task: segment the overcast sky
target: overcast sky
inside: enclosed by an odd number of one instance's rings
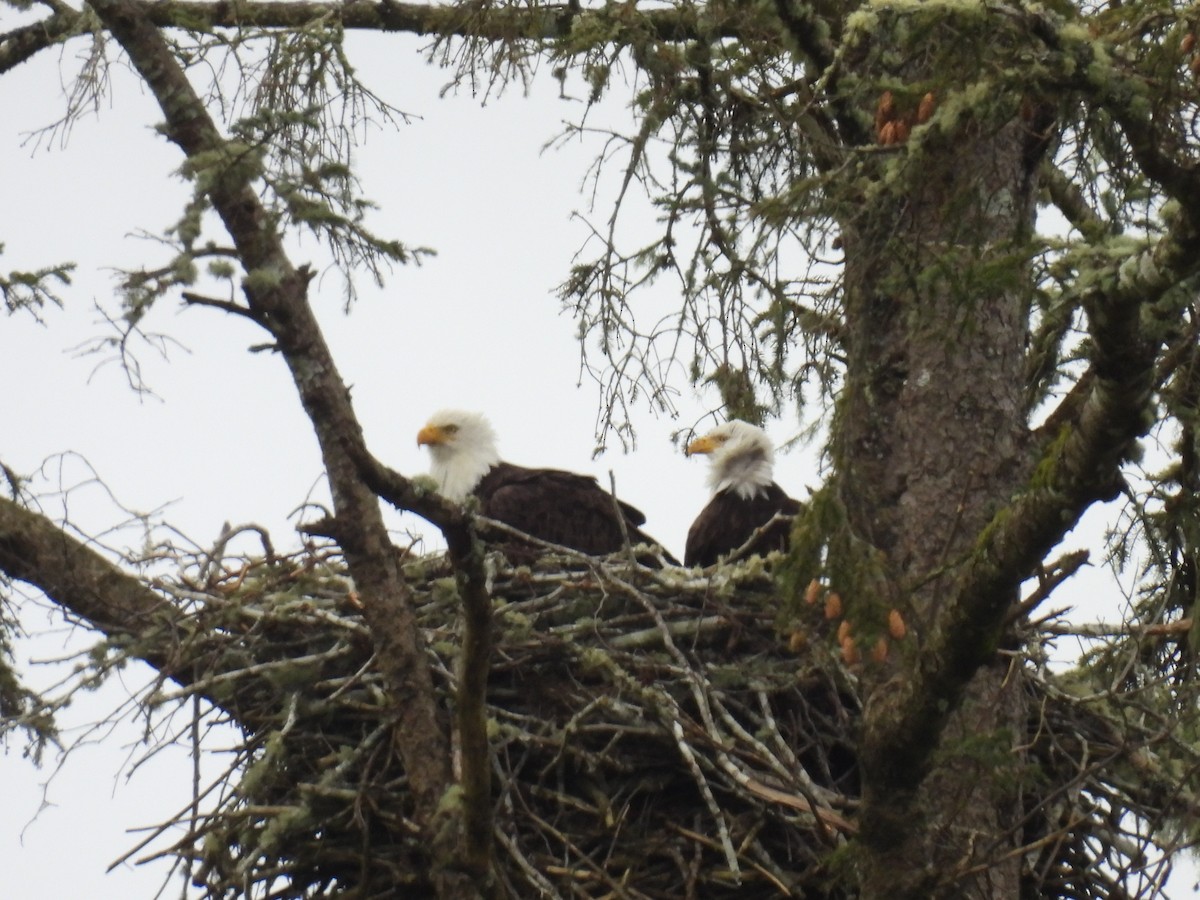
[[[381,292],[364,279],[358,305],[345,317],[336,274],[315,281],[312,297],[375,454],[405,474],[423,473],[429,464],[414,437],[430,412],[448,406],[486,411],[499,433],[502,456],[513,462],[616,476],[620,494],[648,514],[647,531],[680,556],[687,527],[706,500],[705,461],[685,459],[670,435],[697,422],[708,403],[679,380],[678,420],[639,411],[637,452],[622,454],[617,446],[593,460],[597,390],[580,372],[574,323],[552,294],[589,231],[571,212],[587,207],[580,186],[598,144],[541,152],[581,104],[559,99],[557,83],[542,76],[530,98],[514,90],[501,99],[438,95],[448,76],[421,61],[414,39],[393,36],[351,40],[354,62],[384,99],[414,116],[406,126],[372,132],[361,149],[365,192],[382,207],[371,222],[378,232],[438,251],[420,267],[397,268]],[[138,353],[154,398],[132,393],[120,368],[76,351],[106,332],[96,306],[116,311],[110,267],[162,261],[161,249],[136,234],[164,229],[178,217],[187,187],[172,175],[181,155],[152,130],[159,111],[128,72],[114,68],[112,99],[74,127],[65,148],[59,140],[34,152],[33,131],[55,121],[64,105],[63,82],[84,42],[76,41],[63,56],[47,52],[0,79],[0,218],[0,270],[31,269],[70,259],[80,265],[62,310],[46,309],[44,327],[23,316],[0,319],[0,460],[20,473],[44,472],[41,487],[68,486],[69,513],[82,527],[99,533],[126,520],[125,509],[157,514],[200,545],[212,542],[224,522],[263,524],[281,548],[293,544],[291,512],[311,493],[322,496],[318,450],[282,361],[246,351],[264,336],[242,320],[164,300],[145,324],[174,338],[165,360],[147,345]],[[175,815],[190,797],[190,763],[181,749],[157,756],[126,777],[145,751],[140,723],[129,716],[121,727],[91,736],[56,772],[56,759],[36,770],[11,741],[0,759],[0,855],[6,862],[0,894],[6,900],[152,897],[164,877],[163,865],[103,871],[141,839],[128,831]],[[49,632],[17,646],[22,660],[56,658],[86,647],[95,639],[47,609],[27,610],[26,627]],[[146,672],[131,670],[63,714],[72,738],[119,706],[145,682]],[[801,498],[821,477],[811,451],[780,456],[776,480]],[[29,665],[31,681],[49,684],[62,676],[62,666]],[[769,427],[778,442],[795,436],[800,425],[792,418]],[[320,258],[316,247],[300,244],[292,255],[296,262]],[[135,530],[110,537],[114,545],[140,543]],[[671,284],[663,283],[656,303],[672,303]],[[13,13],[3,8],[0,31],[12,27]]]

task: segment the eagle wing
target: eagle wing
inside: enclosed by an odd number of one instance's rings
[[[645,517],[640,510],[624,502],[615,507],[611,495],[603,490],[592,477],[555,469],[532,469],[501,463],[488,472],[474,491],[480,500],[483,514],[540,539],[572,548],[591,555],[607,554],[621,549],[624,544],[622,525],[616,510],[620,509],[630,541],[634,543],[655,543],[637,528],[644,523]]]

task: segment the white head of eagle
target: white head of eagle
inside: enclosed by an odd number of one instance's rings
[[[708,483],[714,494],[729,490],[744,500],[767,494],[769,486],[773,483],[773,467],[774,451],[770,439],[762,429],[744,421],[735,419],[721,424],[705,435],[691,442],[685,450],[688,456],[699,453],[710,455],[710,469]]]
[[[437,481],[441,495],[459,504],[472,492],[486,473],[499,462],[495,432],[486,418],[480,413],[457,410],[443,410],[434,414],[419,432],[417,438],[418,446],[428,446],[432,455],[431,475]]]

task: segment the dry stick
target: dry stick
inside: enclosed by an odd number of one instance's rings
[[[1049,597],[1055,589],[1070,577],[1089,561],[1089,550],[1082,549],[1064,555],[1054,562],[1048,570],[1040,569],[1038,577],[1038,588],[1014,607],[1007,620],[1007,624],[1018,621],[1026,616]]]
[[[212,676],[204,678],[161,697],[162,701],[169,702],[197,694],[217,685],[247,677],[251,677],[277,670],[286,670],[311,663],[319,663],[353,654],[353,648],[345,644],[339,644],[327,651],[279,660],[274,660],[256,664],[235,670],[227,670]]]
[[[615,896],[622,897],[629,895],[622,885],[612,879],[612,877],[581,848],[564,833],[526,806],[526,813],[538,826],[551,835],[578,858],[597,880],[604,882],[613,892]],[[578,870],[558,869],[562,874],[568,874],[577,879],[581,877]],[[546,867],[550,870],[559,867]]]
[[[562,556],[571,561],[584,563],[590,569],[595,570],[602,558],[591,556],[575,549],[548,541],[526,533],[503,522],[483,516],[476,516],[476,521],[486,527],[487,531],[493,531],[527,541],[533,546],[547,553],[551,553],[557,556]]]
[[[730,628],[730,621],[725,617],[717,615],[688,620],[673,621],[667,625],[668,632],[675,637],[697,637],[706,634],[719,632]],[[661,641],[661,630],[656,626],[634,632],[630,632],[614,637],[608,642],[611,647],[625,651],[645,648]]]
[[[768,531],[775,525],[794,521],[796,516],[777,512],[766,522],[752,531],[749,537],[738,547],[723,556],[723,562],[739,561],[752,550]]]
[[[496,827],[493,832],[496,840],[509,854],[530,880],[532,884],[536,886],[543,897],[557,898],[557,900],[562,900],[562,895],[557,892],[553,886],[529,860],[520,851],[516,843],[500,828]]]
[[[201,793],[192,797],[184,807],[158,825],[149,827],[149,836],[107,866],[106,873],[127,862],[139,852],[167,831],[189,818],[192,807],[219,788],[224,787],[242,763],[242,754],[236,754],[234,761]],[[139,864],[181,851],[184,847],[194,844],[199,835],[198,831],[191,831],[171,846],[160,852],[138,860]]]
[[[655,702],[656,710],[661,717],[668,719],[664,724],[668,725],[677,746],[718,829],[728,865],[735,877],[740,877],[736,853],[729,835],[727,825],[695,755],[684,736],[681,720],[687,718],[672,697],[664,692],[639,683],[613,660],[609,658],[612,674],[628,681],[631,687],[635,687]],[[715,745],[720,740],[709,734],[710,739]],[[665,640],[670,641],[669,636],[664,636]],[[677,671],[686,672],[686,668]]]
[[[1147,636],[1145,637],[1180,638],[1186,636],[1192,627],[1193,620],[1190,616],[1171,622],[1141,625],[1137,624],[1113,625],[1098,623],[1061,624],[1049,623],[1041,627],[1043,632],[1056,636],[1073,636],[1093,638]]]
[[[344,681],[326,698],[325,703],[337,700],[340,696],[348,691],[356,684],[365,684],[364,678],[371,670],[375,662],[375,655],[371,654],[363,665],[350,676],[339,680]],[[319,684],[331,685],[337,683],[337,679],[320,682]]]
[[[785,766],[765,744],[747,730],[743,726],[730,711],[718,695],[714,695],[711,699],[714,708],[721,719],[734,734],[757,751],[758,755],[776,775],[786,781],[790,781],[793,776],[792,772]]]
[[[201,755],[202,751],[200,726],[201,714],[201,697],[195,694],[192,699],[192,720],[190,724],[190,750],[192,758],[192,800],[187,827],[191,833],[197,833],[201,819],[200,804],[202,794],[201,785]],[[195,861],[189,853],[184,864],[185,882],[191,884]]]
[[[607,559],[611,558],[593,556],[563,545],[554,543],[523,532],[501,521],[482,516],[475,516],[476,521],[490,531],[520,539],[539,549],[545,553],[563,557],[568,561],[582,563],[599,578],[606,581],[604,565]],[[633,559],[625,561],[625,565],[663,586],[678,586],[680,574],[686,574],[686,570],[674,569],[673,571],[651,568]],[[551,579],[560,577],[556,574],[547,577]]]
[[[765,784],[744,772],[723,748],[724,743],[719,743],[715,746],[717,763],[736,783],[762,799],[786,806],[812,815],[822,829],[830,827],[847,834],[855,834],[858,828],[831,810],[822,809],[812,798],[799,797]],[[719,702],[716,697],[712,697],[713,704]]]
[[[741,875],[736,852],[733,846],[723,814],[714,796],[690,746],[684,738],[683,730],[679,720],[675,719],[670,725],[681,755],[689,769],[710,813],[718,828],[721,846],[734,879],[740,884]]]
[[[764,744],[746,730],[727,709],[719,696],[713,696],[712,701],[720,716],[741,739],[755,748],[786,783],[800,781],[796,787],[804,796],[799,797],[762,782],[745,772],[724,752],[718,753],[718,759],[723,761],[730,767],[728,771],[736,781],[758,796],[811,814],[822,828],[830,826],[847,834],[854,834],[858,828],[831,810],[823,808],[836,796],[833,792],[816,785],[801,766],[788,770],[769,750]],[[817,802],[816,795],[821,795],[822,802]]]
[[[609,472],[610,490],[609,497],[612,509],[622,537],[622,551],[630,563],[636,564],[637,560],[632,547],[624,514],[617,498],[615,476],[611,468]]]
[[[777,748],[781,755],[787,760],[789,772],[800,770],[802,775],[807,779],[807,773],[803,771],[799,760],[781,733],[770,706],[770,702],[764,690],[758,689],[754,692],[759,704],[760,711],[769,728],[771,738],[778,744]],[[811,786],[816,789],[816,784]]]
[[[668,628],[659,611],[642,592],[627,582],[613,576],[613,582],[634,597],[652,617],[659,629],[666,649],[676,660],[687,679],[693,696],[714,746],[719,748],[725,744],[724,736],[719,734],[708,703],[708,699],[695,671],[675,644]],[[679,721],[679,710],[673,699],[666,697],[678,716],[670,723],[678,747],[694,777],[705,801],[718,826],[720,837],[731,871],[736,879],[740,881],[740,870],[724,817],[714,797],[690,747],[683,739],[682,728]]]
[[[603,707],[611,708],[611,702],[608,697],[600,696],[591,701],[583,708],[575,713],[558,731],[558,738],[559,750],[542,768],[538,774],[544,778],[561,760],[567,744],[567,740],[577,728],[580,721],[594,710]]]
[[[739,784],[758,796],[812,814],[822,827],[831,827],[846,834],[854,834],[857,829],[849,822],[831,810],[822,809],[813,799],[800,798],[765,785],[743,772],[724,750],[727,742],[717,727],[709,701],[709,696],[694,669],[674,643],[669,630],[657,609],[645,594],[622,579],[612,576],[614,582],[630,594],[643,606],[656,622],[667,650],[676,659],[692,690],[693,696],[714,746],[718,765]],[[717,819],[724,841],[728,840],[724,819],[718,812]],[[706,781],[700,785],[707,801],[711,796]],[[690,755],[684,758],[694,765],[696,760]],[[731,864],[732,871],[737,874],[736,864]],[[763,748],[767,757],[772,755]],[[699,775],[698,766],[693,772]],[[711,701],[718,702],[714,696]]]
[[[792,896],[792,892],[787,887],[778,877],[763,865],[749,859],[750,866],[772,883],[782,896]],[[709,837],[674,823],[671,827],[681,835],[710,848],[717,849],[716,843]]]

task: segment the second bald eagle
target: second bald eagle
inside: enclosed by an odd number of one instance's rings
[[[527,468],[500,461],[495,434],[487,419],[475,412],[444,410],[435,414],[418,434],[418,444],[428,446],[432,456],[431,472],[445,498],[461,504],[470,494],[478,499],[480,513],[536,538],[592,555],[610,554],[623,548],[626,533],[631,544],[657,544],[639,529],[646,517],[635,507],[615,499],[591,477],[557,469]],[[537,555],[536,548],[520,547],[505,541],[509,554],[525,558]],[[668,562],[677,563],[668,554],[662,554]]]
[[[802,504],[789,496],[773,480],[773,448],[769,438],[762,429],[740,420],[730,420],[688,445],[686,454],[709,454],[711,459],[709,485],[714,493],[712,499],[696,518],[688,532],[684,562],[685,566],[708,566],[745,545],[756,531],[769,523],[776,514],[795,515],[802,509]],[[764,554],[774,549],[787,550],[791,522],[779,521],[769,528],[747,549],[746,554]]]

